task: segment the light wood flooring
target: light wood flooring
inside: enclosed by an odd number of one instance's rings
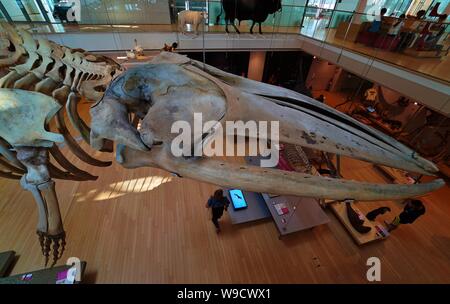
[[[107,168],[94,168],[83,164],[68,152],[67,154],[74,164],[99,176],[98,181],[88,182],[57,181],[57,187],[67,238],[67,247],[60,264],[73,255],[87,262],[86,282],[95,283],[366,283],[367,259],[373,256],[381,258],[382,283],[450,283],[450,189],[446,187],[423,198],[428,212],[414,224],[400,227],[386,240],[372,243],[362,247],[357,246],[330,210],[326,211],[332,221],[328,224],[287,236],[279,241],[275,224],[270,220],[237,226],[232,225],[227,213],[221,220],[222,233],[217,235],[210,220],[210,212],[204,206],[207,199],[217,187],[185,178],[178,178],[158,169],[146,168],[128,171],[116,163]],[[17,181],[0,179],[0,251],[15,250],[20,256],[12,274],[35,270],[43,267],[43,259],[35,232],[37,211],[31,194],[21,189]],[[383,178],[373,170],[370,164],[343,158],[342,173],[345,178],[384,183]],[[377,219],[391,220],[401,209],[396,202],[361,203],[357,205],[364,213],[378,206],[389,206],[393,211]],[[112,160],[112,156],[100,156]]]

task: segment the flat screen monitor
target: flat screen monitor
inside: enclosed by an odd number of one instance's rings
[[[248,206],[242,191],[238,189],[232,189],[228,191],[233,205],[233,207],[235,210],[244,209]]]

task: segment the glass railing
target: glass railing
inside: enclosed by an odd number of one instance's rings
[[[393,17],[382,17],[371,14],[361,14],[344,10],[326,9],[315,7],[305,7],[306,0],[282,0],[282,9],[273,14],[268,15],[261,28],[263,34],[299,34],[375,58],[446,82],[450,81],[450,62],[448,58],[450,42],[447,36],[450,29],[448,23],[437,21],[438,17],[429,17],[419,20],[409,16],[404,19]],[[187,7],[186,1],[151,0],[147,1],[134,0],[81,0],[80,20],[76,22],[67,22],[65,11],[47,6],[47,16],[36,22],[13,20],[16,25],[38,33],[95,32],[178,32],[177,15]],[[208,12],[205,22],[199,27],[200,32],[213,33],[225,33],[225,12],[223,12],[221,1],[213,1],[188,1],[189,10]],[[248,35],[251,25],[250,21],[235,22],[242,34]],[[233,27],[229,24],[230,39],[238,38]],[[257,23],[253,30],[256,39],[259,35],[259,28]],[[1,4],[6,0],[0,0]],[[191,26],[188,30],[193,30]]]
[[[450,47],[450,42],[448,38],[449,27],[448,23],[428,20],[418,20],[413,17],[405,18],[372,16],[364,14],[340,12],[334,11],[334,14],[324,14],[315,9],[307,8],[317,13],[313,16],[305,16],[301,30],[301,34],[318,40],[372,57],[446,82],[450,82],[450,62],[448,58]]]

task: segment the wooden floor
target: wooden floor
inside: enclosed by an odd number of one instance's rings
[[[366,259],[373,256],[381,258],[382,283],[450,283],[450,189],[447,187],[424,197],[427,213],[414,224],[400,227],[386,240],[358,247],[329,209],[326,211],[332,222],[279,240],[276,228],[272,220],[238,226],[232,225],[227,214],[221,219],[222,233],[218,236],[210,220],[210,214],[204,206],[207,199],[217,187],[184,178],[178,178],[158,169],[145,168],[136,170],[126,170],[115,164],[108,168],[95,168],[84,165],[68,153],[74,164],[99,176],[96,182],[79,182],[57,181],[57,187],[67,238],[67,247],[60,264],[73,255],[87,262],[87,282],[96,283],[366,283]],[[14,250],[21,256],[13,270],[14,274],[35,270],[43,267],[43,259],[35,232],[37,213],[31,194],[21,190],[17,181],[0,179],[0,251]],[[375,172],[369,164],[344,158],[342,171],[344,178],[380,182],[384,182],[383,178]],[[391,220],[401,209],[396,202],[377,202],[373,203],[358,203],[358,207],[365,212],[380,206],[389,206],[393,210],[379,219]],[[113,156],[101,156],[111,160]]]

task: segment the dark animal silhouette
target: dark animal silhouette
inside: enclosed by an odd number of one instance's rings
[[[269,15],[281,10],[281,0],[222,0],[222,6],[220,14],[216,17],[216,22],[217,24],[224,10],[225,12],[226,32],[229,33],[228,29],[228,25],[230,21],[235,30],[238,34],[240,33],[239,29],[235,26],[235,19],[238,19],[239,23],[243,20],[252,20],[253,22],[249,32],[253,34],[253,28],[256,22],[259,24],[259,33],[262,34],[261,23],[265,21]]]
[[[358,213],[352,208],[351,203],[346,203],[346,205],[347,215],[350,223],[355,230],[362,234],[368,233],[371,229],[371,227],[365,226],[364,225],[364,220],[360,220]]]
[[[371,221],[374,221],[377,216],[383,214],[387,212],[389,212],[392,210],[388,207],[382,207],[375,209],[366,214],[366,218]]]

